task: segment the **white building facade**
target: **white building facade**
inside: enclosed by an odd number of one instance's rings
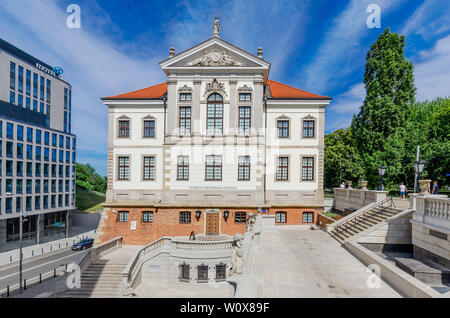
[[[124,238],[124,244],[144,244],[164,236],[187,236],[191,233],[213,235],[244,233],[247,213],[275,214],[278,224],[315,224],[317,214],[323,210],[324,109],[332,99],[269,80],[270,63],[263,59],[261,48],[253,55],[225,41],[215,32],[213,37],[177,55],[171,47],[168,59],[159,64],[167,76],[167,82],[129,93],[103,98],[103,102],[108,106],[108,183],[107,198],[96,241],[102,242],[119,235]]]

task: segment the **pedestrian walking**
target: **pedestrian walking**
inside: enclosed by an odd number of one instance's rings
[[[437,181],[434,181],[432,188],[432,190],[431,194],[433,194],[438,195],[439,193],[439,186]]]
[[[406,196],[407,190],[406,185],[405,187],[404,183],[401,183],[400,188],[400,195],[402,200],[406,200]]]

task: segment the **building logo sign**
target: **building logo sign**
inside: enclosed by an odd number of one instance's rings
[[[53,70],[58,76],[63,74],[63,69],[61,67],[55,66],[53,69]]]
[[[44,72],[60,79],[64,80],[66,79],[62,76],[63,72],[63,69],[60,67],[55,67],[52,69],[50,69],[38,63],[36,63],[36,68]]]

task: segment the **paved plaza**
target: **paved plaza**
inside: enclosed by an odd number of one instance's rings
[[[364,297],[402,297],[394,290],[382,281],[379,288],[367,288],[366,282],[369,274],[367,268],[354,257],[328,234],[320,230],[311,230],[306,226],[277,226],[271,229],[265,228],[262,234],[261,244],[253,260],[252,274],[256,277],[262,289],[262,297]]]

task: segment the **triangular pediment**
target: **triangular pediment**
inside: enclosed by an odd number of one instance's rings
[[[214,37],[192,48],[178,54],[160,63],[160,64],[163,69],[175,68],[214,68],[218,67],[223,68],[254,68],[267,69],[270,67],[270,63],[227,42],[217,37]]]

